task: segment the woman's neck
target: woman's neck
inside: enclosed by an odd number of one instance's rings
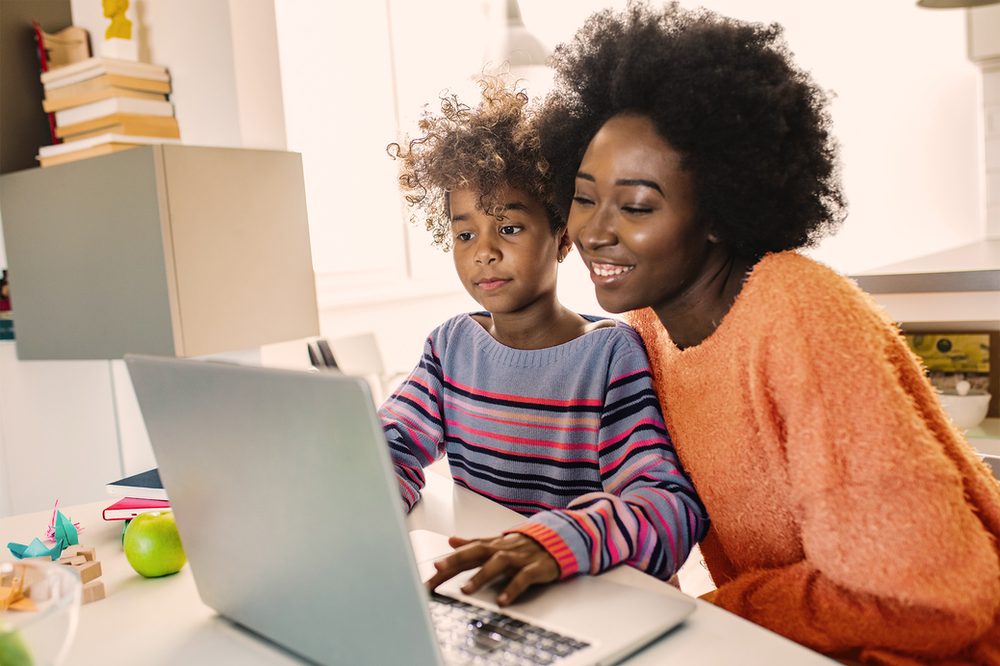
[[[692,287],[680,299],[654,309],[656,314],[676,346],[681,349],[696,346],[713,334],[731,308],[742,289],[748,274],[756,262],[752,260],[735,256],[723,250],[712,260],[706,263],[706,269]]]

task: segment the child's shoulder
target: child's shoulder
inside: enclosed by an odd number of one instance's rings
[[[486,314],[488,313],[471,312],[458,314],[452,317],[443,322],[432,331],[428,337],[433,340],[438,341],[443,341],[448,339],[457,335],[466,336],[473,332],[478,328],[483,328],[473,317],[478,314]]]
[[[587,320],[598,325],[588,330],[584,337],[594,336],[593,342],[602,346],[610,344],[622,351],[637,349],[645,353],[645,346],[639,334],[634,328],[624,321],[619,319],[610,317],[581,314]]]

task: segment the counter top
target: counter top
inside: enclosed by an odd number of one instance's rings
[[[987,239],[974,243],[862,272],[851,276],[863,290],[871,294],[922,293],[984,291],[1000,291],[1000,239]]]

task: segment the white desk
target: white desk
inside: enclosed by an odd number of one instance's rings
[[[84,528],[80,535],[81,544],[94,547],[101,565],[107,598],[82,607],[78,632],[66,662],[67,666],[201,665],[232,664],[251,665],[300,665],[306,662],[224,620],[199,600],[189,565],[176,575],[146,580],[132,570],[120,546],[122,522],[104,522],[101,513],[110,500],[65,508],[62,512]],[[648,666],[670,663],[688,666],[733,664],[770,666],[777,664],[829,665],[835,662],[699,599],[695,613],[681,626],[627,661],[630,666]],[[426,529],[445,534],[472,537],[493,535],[521,521],[521,516],[454,484],[444,477],[431,473],[422,498],[408,518],[410,529]],[[51,511],[0,519],[1,562],[15,559],[5,547],[7,542],[27,543],[44,535]],[[620,567],[603,575],[639,587],[648,587],[669,595],[681,595],[681,591],[629,567]],[[281,557],[263,541],[246,543],[242,555],[260,560],[262,572],[267,562]]]

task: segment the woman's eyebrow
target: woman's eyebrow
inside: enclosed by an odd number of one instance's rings
[[[638,186],[651,188],[663,195],[663,191],[656,182],[642,179],[619,179],[615,181],[615,186],[623,186],[634,187]],[[593,182],[597,182],[594,176],[585,172],[577,171],[576,178]]]
[[[654,189],[662,195],[663,193],[660,187],[656,182],[642,179],[620,179],[615,182],[616,186],[625,186],[634,187],[639,186]]]

